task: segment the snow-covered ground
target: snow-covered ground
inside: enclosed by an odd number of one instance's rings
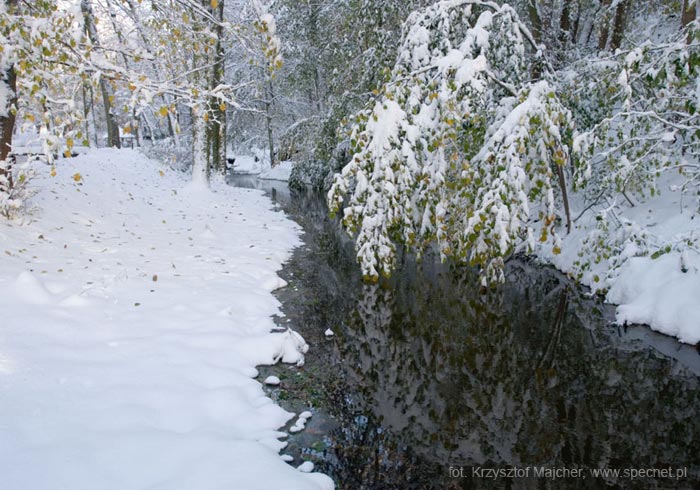
[[[277,362],[301,363],[307,346],[294,331],[276,331],[271,316],[279,312],[279,303],[270,292],[285,283],[275,274],[298,241],[299,230],[258,191],[214,185],[211,192],[191,190],[185,176],[160,166],[134,151],[94,150],[76,158],[59,161],[55,178],[43,166],[34,184],[40,191],[23,223],[0,221],[0,488],[11,490],[246,489],[331,489],[334,485],[327,476],[287,465],[280,456],[286,434],[279,429],[295,418],[266,396],[254,366]]]
[[[617,323],[648,324],[652,329],[677,338],[683,342],[693,344],[700,342],[700,227],[700,216],[697,211],[697,201],[690,196],[671,190],[676,176],[664,176],[660,181],[661,194],[633,207],[626,204],[618,208],[621,227],[612,226],[601,238],[614,243],[612,259],[604,258],[597,263],[584,244],[587,236],[596,229],[596,209],[583,216],[569,235],[562,240],[561,254],[555,256],[549,246],[542,252],[543,257],[562,271],[576,273],[575,261],[591,261],[591,268],[583,273],[579,280],[594,291],[604,293],[607,302],[617,305]],[[613,235],[618,235],[619,240],[614,240]]]
[[[274,167],[270,167],[269,159],[264,156],[258,157],[247,155],[234,155],[235,160],[232,168],[234,173],[242,174],[255,175],[260,178],[270,180],[288,181],[294,164],[292,161],[286,161],[280,162]]]
[[[289,182],[289,180],[294,163],[293,161],[284,161],[278,163],[275,167],[263,170],[259,176],[259,178],[263,179],[285,181]]]

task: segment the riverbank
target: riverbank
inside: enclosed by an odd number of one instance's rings
[[[573,225],[571,233],[561,230],[562,240],[556,255],[551,245],[544,245],[537,250],[537,255],[546,263],[551,264],[604,298],[608,303],[616,305],[616,323],[620,325],[643,324],[658,332],[677,338],[681,342],[700,346],[700,228],[699,201],[690,194],[684,194],[677,189],[684,177],[676,175],[660,178],[657,192],[642,202],[601,203],[584,212]],[[572,215],[576,218],[585,208],[585,203],[575,194],[572,199],[574,209]]]
[[[32,184],[39,191],[22,221],[1,222],[0,307],[4,317],[0,331],[0,472],[6,488],[41,490],[56,488],[118,490],[152,488],[183,489],[243,488],[328,489],[334,485],[326,475],[302,472],[284,462],[279,455],[287,435],[278,429],[296,418],[265,395],[255,366],[279,362],[302,363],[308,345],[292,330],[276,328],[271,316],[279,313],[280,304],[270,292],[285,284],[276,274],[299,241],[299,228],[279,212],[272,211],[270,201],[259,192],[215,184],[209,192],[192,190],[185,176],[129,150],[93,150],[77,158],[58,161],[55,178],[48,167],[37,166],[39,174]]]

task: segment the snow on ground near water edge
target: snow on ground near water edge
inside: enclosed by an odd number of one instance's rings
[[[34,184],[40,190],[24,223],[0,221],[0,458],[2,489],[19,490],[235,489],[331,489],[334,485],[326,475],[297,471],[279,458],[285,434],[278,429],[294,417],[266,397],[254,366],[276,362],[302,362],[307,346],[295,332],[276,332],[271,316],[279,312],[279,303],[270,292],[285,283],[275,274],[299,240],[299,228],[281,213],[272,210],[270,201],[259,192],[216,185],[210,193],[190,189],[185,176],[162,167],[134,151],[95,150],[76,158],[58,161],[56,178],[43,166]]]

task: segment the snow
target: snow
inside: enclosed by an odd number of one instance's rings
[[[263,382],[267,385],[275,386],[279,385],[281,381],[280,380],[277,376],[268,376]]]
[[[262,179],[270,180],[289,181],[294,162],[290,161],[284,161],[278,163],[275,167],[266,169],[261,172],[258,177]]]
[[[210,489],[332,489],[334,485],[326,475],[299,472],[280,457],[286,435],[278,429],[294,417],[266,397],[254,366],[279,361],[301,364],[308,346],[296,332],[277,330],[271,316],[279,312],[279,303],[270,292],[282,284],[275,274],[298,241],[299,229],[282,214],[271,209],[271,202],[258,191],[231,188],[214,182],[210,191],[192,191],[186,175],[174,172],[131,150],[93,150],[76,158],[57,161],[57,177],[49,177],[49,168],[41,165],[34,185],[41,190],[24,222],[0,222],[0,388],[0,471],[3,488],[45,490]]]
[[[232,168],[234,173],[243,174],[249,174],[256,175],[262,172],[263,168],[265,167],[265,163],[258,157],[250,155],[235,154],[231,157],[235,159]],[[267,163],[267,167],[269,167],[269,163]]]
[[[334,332],[329,328],[324,333],[325,336],[328,337],[332,337],[334,336]]]
[[[294,164],[292,161],[284,161],[280,162],[273,168],[270,167],[269,158],[257,156],[245,155],[239,155],[237,154],[232,157],[236,159],[233,164],[233,172],[237,174],[250,175],[256,175],[262,179],[271,180],[288,181]]]
[[[293,426],[288,430],[292,433],[296,433],[301,431],[305,428],[307,420],[313,415],[308,411],[304,411],[299,415],[297,420]]]
[[[582,275],[581,282],[596,291],[604,294],[607,302],[616,305],[616,323],[621,324],[647,324],[654,330],[677,338],[682,342],[693,344],[700,342],[700,255],[696,245],[681,249],[683,242],[698,240],[700,233],[700,220],[692,199],[682,198],[681,192],[671,191],[678,176],[663,176],[660,181],[661,194],[637,206],[623,208],[625,227],[644,235],[646,243],[653,245],[649,250],[635,240],[628,241],[616,257],[624,262],[618,269],[611,260],[601,260]],[[571,234],[563,237],[560,254],[556,256],[548,245],[539,252],[543,258],[565,272],[575,272],[575,261],[587,257],[587,252],[582,245],[585,239],[596,228],[595,212],[591,212],[576,224]],[[654,250],[664,251],[667,244],[671,246],[668,252],[661,253]],[[578,214],[575,207],[571,215]]]
[[[694,344],[700,341],[700,326],[697,321],[700,317],[700,255],[696,254],[687,272],[683,273],[680,266],[680,257],[676,254],[668,254],[654,260],[648,257],[632,257],[622,268],[620,274],[608,293],[607,298],[610,302],[620,305],[617,309],[617,323],[622,324],[627,322],[649,324],[656,330],[678,338],[683,342]]]

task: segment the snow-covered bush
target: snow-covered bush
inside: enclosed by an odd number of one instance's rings
[[[31,192],[28,185],[33,173],[28,163],[18,165],[14,165],[12,160],[4,160],[0,162],[0,214],[6,218],[14,218],[24,207],[27,201],[31,196]]]
[[[158,140],[144,146],[143,150],[146,155],[155,160],[165,163],[175,170],[184,171],[192,167],[193,160],[192,147],[192,136],[189,131],[182,134],[176,142],[173,138],[166,138]]]
[[[402,243],[421,253],[430,243],[437,243],[442,257],[450,257],[482,267],[482,283],[503,280],[503,260],[515,251],[532,249],[537,241],[553,241],[556,250],[560,243],[554,228],[558,218],[569,218],[559,209],[568,209],[565,192],[565,175],[569,161],[569,142],[572,132],[571,113],[560,103],[553,85],[547,80],[532,80],[530,68],[540,62],[532,36],[511,7],[483,1],[440,1],[428,8],[413,13],[406,22],[403,41],[391,78],[367,108],[356,115],[349,131],[352,159],[336,177],[328,196],[332,212],[343,211],[343,222],[357,238],[357,255],[366,279],[376,280],[380,274],[389,275],[393,267],[397,244]]]
[[[289,183],[290,188],[295,188],[300,189],[304,188],[308,185],[315,189],[323,189],[329,170],[328,164],[317,160],[307,160],[295,163],[290,174]]]

